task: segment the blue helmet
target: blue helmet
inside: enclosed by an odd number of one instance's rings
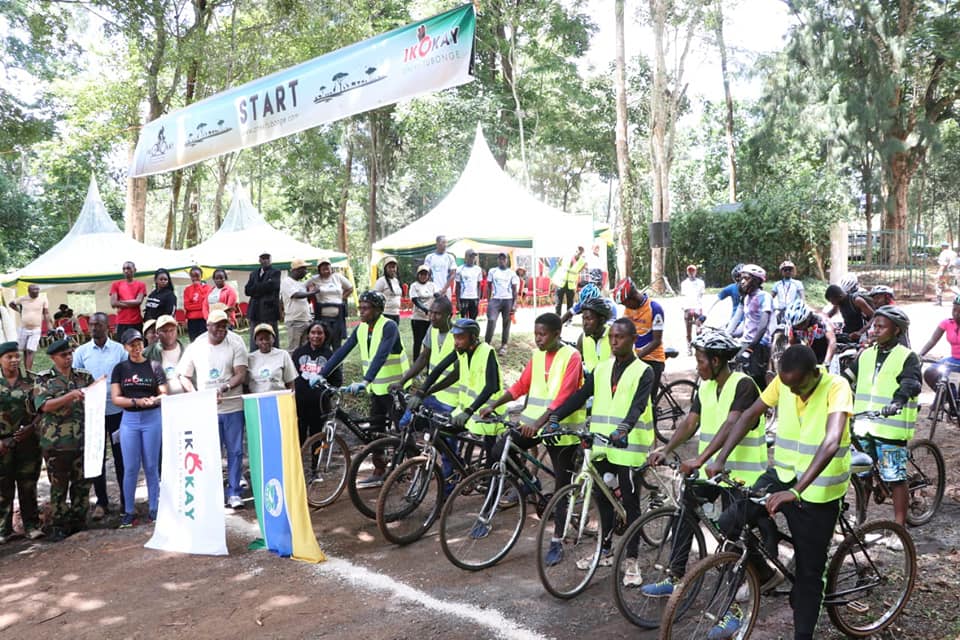
[[[579,303],[582,305],[589,300],[601,297],[601,291],[594,283],[587,283],[581,290],[579,296]]]

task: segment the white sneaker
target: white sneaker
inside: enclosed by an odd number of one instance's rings
[[[601,550],[601,554],[598,563],[597,567],[610,567],[613,563],[613,554],[611,550]],[[589,570],[592,564],[592,557],[586,557],[576,561],[576,566],[578,570],[585,571]]]
[[[242,500],[239,496],[230,496],[227,501],[228,506],[232,509],[240,509],[244,507],[244,504]]]
[[[879,541],[879,544],[893,551],[902,551],[904,547],[901,538],[894,533],[890,533]]]
[[[638,586],[642,585],[642,577],[638,559],[634,558],[626,560],[625,569],[622,580],[623,585],[628,587],[633,586]]]
[[[774,573],[769,579],[760,586],[760,594],[763,595],[772,591],[778,586],[784,582],[785,578],[783,574],[777,569],[773,568]],[[750,595],[747,583],[745,581],[737,591],[736,598],[736,602],[745,602],[749,599]]]
[[[26,534],[30,540],[36,540],[45,536],[45,533],[41,529],[37,528],[33,528],[28,530]]]

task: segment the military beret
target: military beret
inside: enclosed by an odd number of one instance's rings
[[[61,339],[54,342],[47,348],[46,353],[49,355],[54,355],[72,349],[72,346],[69,340],[65,339]]]
[[[0,344],[0,356],[4,355],[8,353],[18,351],[18,343],[15,341],[11,341]]]

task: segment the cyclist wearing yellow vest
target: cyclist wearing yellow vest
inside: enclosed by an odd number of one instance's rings
[[[549,419],[551,414],[581,386],[583,381],[581,356],[575,349],[562,343],[560,336],[562,325],[560,317],[553,313],[546,313],[535,318],[534,339],[538,349],[527,364],[519,380],[492,403],[479,412],[485,418],[497,408],[522,396],[526,396],[526,405],[519,418],[521,425],[521,436],[512,441],[521,449],[529,449],[538,443],[542,429]],[[548,437],[545,441],[554,473],[555,491],[570,483],[574,466],[574,459],[579,441],[575,436],[565,436],[555,440]],[[579,409],[561,421],[564,427],[578,428],[586,421],[585,411]],[[562,549],[558,543],[557,547],[562,558]],[[558,518],[563,513],[558,509]]]
[[[908,331],[909,319],[900,308],[888,304],[874,311],[872,332],[876,342],[860,354],[857,360],[850,368],[856,380],[854,412],[879,411],[884,415],[876,418],[860,418],[854,424],[854,432],[866,452],[877,460],[882,479],[892,485],[892,496],[896,521],[905,527],[908,503],[907,478],[907,442],[913,437],[917,413],[917,397],[921,389],[921,366],[918,356],[900,343],[900,336]],[[872,448],[870,441],[864,437],[868,434],[874,438],[876,449]]]
[[[774,464],[753,485],[754,490],[767,490],[770,494],[764,507],[750,501],[739,502],[722,514],[718,524],[727,536],[738,537],[743,522],[756,522],[779,511],[785,516],[794,544],[797,576],[789,599],[794,610],[794,640],[812,640],[823,598],[824,576],[828,550],[849,482],[850,452],[849,418],[853,411],[853,397],[847,381],[818,367],[815,353],[806,345],[792,345],[782,355],[779,375],[769,384],[755,403],[741,415],[731,430],[715,460],[707,466],[709,478],[722,471],[733,450],[768,408],[777,406],[779,419],[774,454]],[[732,609],[712,631],[709,637],[727,638],[739,628],[739,620]],[[750,561],[759,568],[758,553],[753,553]]]
[[[723,330],[696,335],[691,342],[695,356],[697,373],[703,381],[688,413],[680,424],[668,443],[650,454],[649,463],[653,465],[661,463],[699,430],[698,455],[682,464],[680,471],[686,475],[706,464],[714,453],[719,450],[730,430],[744,411],[750,408],[760,396],[760,391],[752,378],[740,372],[732,373],[727,363],[739,352],[740,343]],[[733,451],[727,465],[733,477],[751,486],[767,469],[767,449],[764,436],[764,419],[761,414],[747,435]],[[670,576],[661,581],[644,585],[640,592],[649,597],[667,597],[672,594],[674,585],[682,579],[686,570],[693,537],[693,521],[681,516],[675,535],[670,560]],[[683,508],[691,512],[703,501],[715,502],[718,496],[722,499],[724,509],[729,506],[728,496],[717,484],[697,483],[689,486],[683,501]]]
[[[579,280],[580,274],[586,265],[586,261],[583,256],[584,248],[579,245],[575,254],[566,264],[560,264],[554,277],[553,282],[557,288],[555,313],[560,316],[564,298],[565,296],[568,309],[573,306],[574,298]]]
[[[362,381],[350,384],[345,390],[356,396],[366,390],[371,395],[370,423],[381,429],[385,426],[393,403],[389,392],[390,385],[400,381],[408,364],[397,324],[393,321],[383,316],[384,298],[379,292],[367,290],[359,298],[359,314],[361,322],[350,336],[332,356],[321,371],[321,376],[326,379],[355,347],[359,347],[363,377]]]
[[[456,384],[458,398],[451,420],[454,432],[465,428],[475,435],[483,436],[488,463],[492,463],[491,453],[498,433],[503,429],[502,425],[479,422],[471,418],[479,408],[502,391],[502,377],[496,351],[489,345],[481,341],[479,324],[474,319],[462,318],[454,323],[450,333],[453,339],[454,350],[432,368],[421,389],[412,396],[408,402],[409,408],[414,409],[422,403],[428,394],[436,394]],[[445,372],[449,373],[440,381],[440,376]]]
[[[589,430],[608,436],[616,448],[602,448],[594,445],[594,455],[605,451],[606,459],[597,459],[594,466],[606,479],[615,476],[621,492],[621,501],[626,512],[628,526],[641,515],[640,493],[635,473],[644,463],[654,438],[650,398],[653,388],[653,371],[649,366],[637,358],[634,352],[635,327],[629,319],[623,318],[614,322],[609,329],[609,341],[614,357],[598,364],[591,375],[586,376],[583,386],[567,399],[551,416],[551,429],[560,428],[560,423],[575,411],[585,406],[588,399],[593,396],[592,416]],[[613,562],[612,541],[614,530],[614,509],[602,492],[596,491],[601,518],[602,543],[600,566],[611,566]],[[636,559],[637,549],[635,545],[627,551],[628,561],[625,584],[638,584],[641,578]],[[579,559],[576,567],[585,570],[589,568],[591,559]]]
[[[449,335],[452,312],[452,304],[448,298],[442,296],[434,299],[429,309],[429,317],[430,327],[423,339],[420,353],[409,369],[404,373],[399,382],[390,385],[391,391],[399,391],[426,368],[429,374],[438,369],[441,362],[455,352],[453,338]],[[457,407],[459,400],[458,387],[438,390],[424,398],[429,409],[449,414]],[[412,418],[409,407],[400,421],[400,426],[405,426]],[[443,369],[436,373],[442,373]]]
[[[597,297],[589,299],[581,305],[583,332],[578,341],[577,347],[582,355],[585,372],[592,372],[600,363],[610,360],[612,356],[611,344],[608,335],[609,328],[606,324],[610,317],[610,309],[602,298]],[[636,334],[634,329],[632,334]]]

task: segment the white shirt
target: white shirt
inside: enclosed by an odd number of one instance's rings
[[[514,299],[513,287],[514,285],[519,286],[519,278],[512,269],[497,267],[489,270],[487,278],[492,287],[491,298],[496,299]]]
[[[456,279],[461,285],[461,298],[466,299],[475,300],[479,298],[479,283],[483,275],[482,268],[478,265],[466,265],[466,264],[459,267],[456,275]]]
[[[432,280],[436,286],[438,292],[443,290],[449,279],[450,271],[457,269],[456,260],[453,255],[445,251],[442,255],[435,252],[426,256],[424,263],[431,270]]]
[[[252,393],[260,393],[285,389],[287,383],[295,381],[297,374],[297,370],[288,351],[274,348],[269,352],[265,354],[258,349],[249,354],[247,382]]]
[[[227,382],[234,375],[235,367],[248,365],[248,354],[244,340],[235,333],[228,331],[223,341],[216,345],[209,344],[208,333],[203,333],[185,349],[182,359],[177,366],[176,373],[190,378],[196,375],[197,389],[215,389]],[[243,392],[242,385],[237,385],[226,394],[218,405],[218,414],[225,414],[242,411],[243,407],[241,396]]]
[[[949,248],[942,250],[938,257],[937,262],[939,266],[944,267],[949,266],[957,258],[957,254],[952,249]]]
[[[698,310],[702,309],[702,300],[705,290],[705,284],[703,280],[699,278],[692,278],[687,277],[681,281],[680,289],[682,298],[681,303],[683,310]]]
[[[782,279],[775,283],[772,290],[774,297],[773,305],[775,310],[787,309],[794,300],[803,298],[804,291],[803,282],[794,278]]]
[[[306,286],[302,283],[295,280],[289,276],[285,276],[281,283],[280,293],[284,306],[284,318],[285,322],[309,322],[312,316],[310,304],[307,298],[294,298],[293,294],[300,292],[306,292]]]
[[[426,283],[422,284],[418,281],[412,283],[409,288],[409,296],[411,300],[416,299],[424,306],[429,309],[433,302],[434,295],[438,290],[436,286],[433,282],[428,280]],[[429,320],[429,315],[414,304],[411,319],[420,320]]]

